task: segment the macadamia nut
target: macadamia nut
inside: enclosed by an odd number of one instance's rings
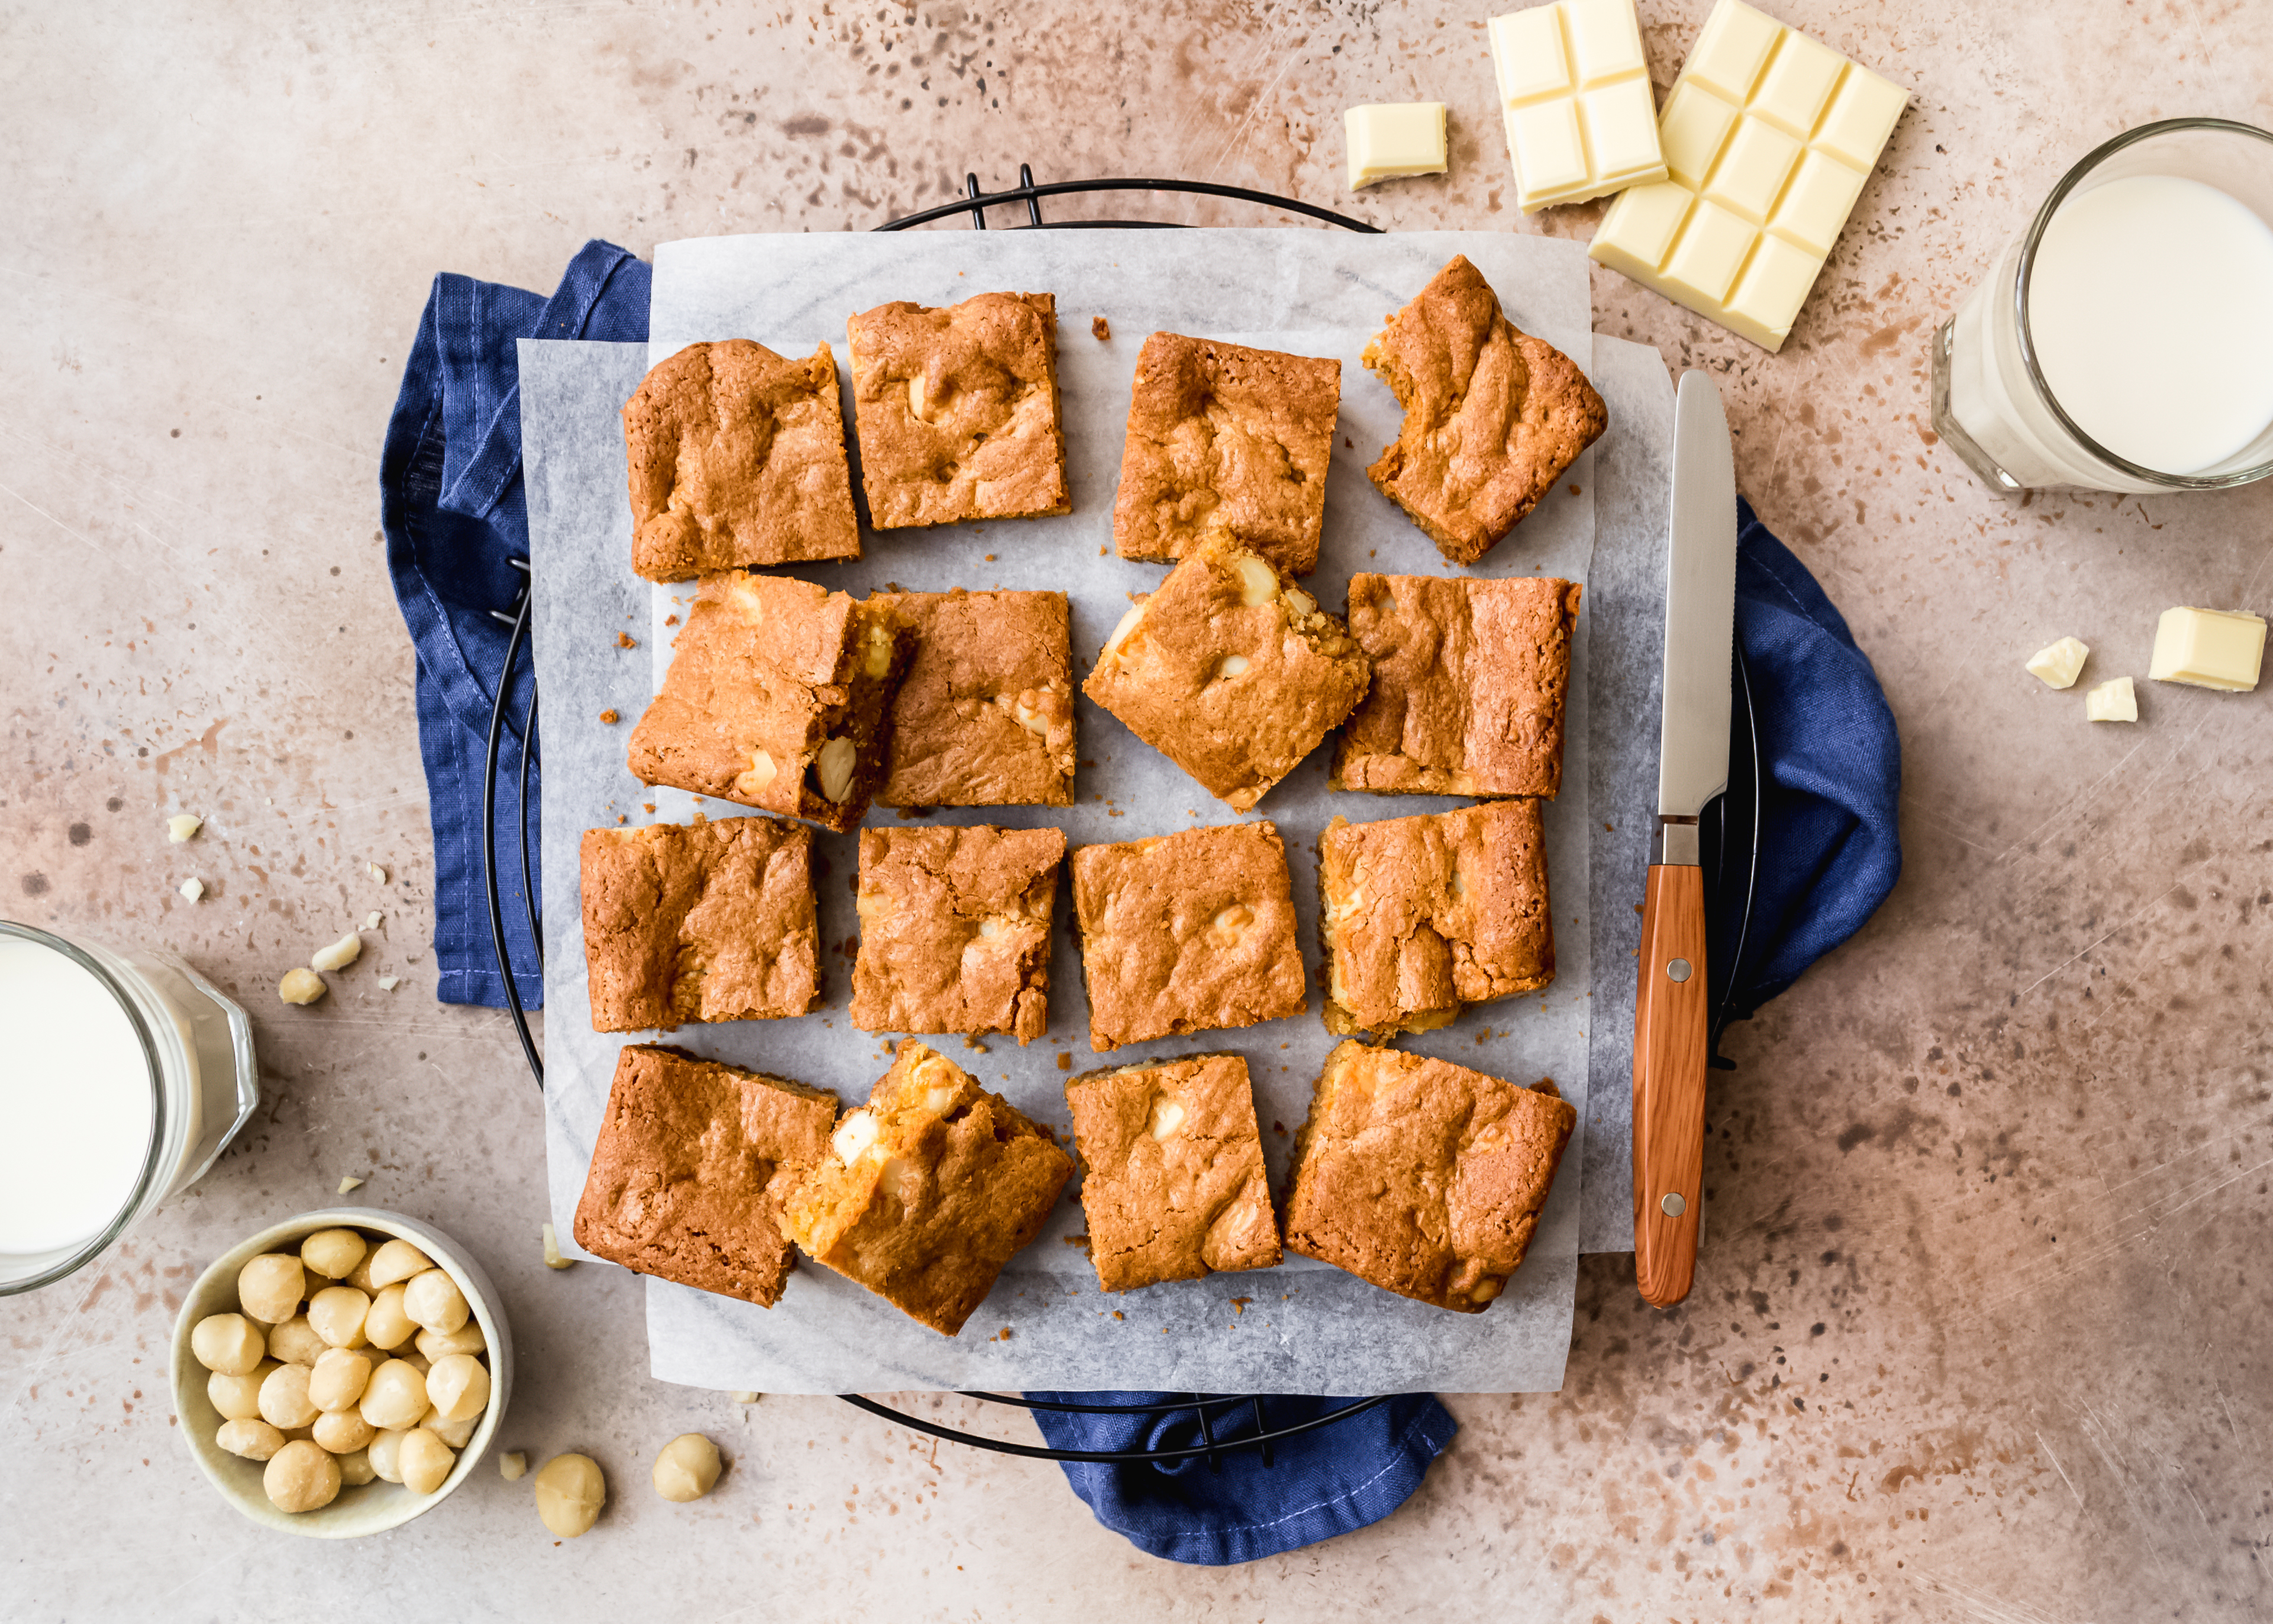
[[[240,1313],[223,1313],[205,1317],[192,1329],[191,1341],[193,1356],[209,1371],[227,1376],[242,1376],[257,1368],[266,1353],[266,1336]]]
[[[408,1429],[378,1431],[366,1448],[367,1459],[377,1477],[393,1483],[403,1482],[399,1462],[399,1451],[401,1441],[408,1434]]]
[[[305,1274],[299,1258],[290,1254],[277,1253],[257,1256],[247,1262],[240,1272],[237,1285],[241,1312],[264,1323],[274,1325],[294,1317],[305,1293]]]
[[[719,1452],[713,1442],[700,1433],[686,1433],[671,1440],[658,1455],[651,1472],[656,1492],[667,1500],[682,1503],[702,1498],[714,1487],[723,1468]]]
[[[440,1420],[431,1411],[422,1424],[454,1449],[462,1449],[468,1446],[481,1420],[480,1411],[460,1421]]]
[[[500,1455],[499,1459],[500,1475],[506,1481],[516,1481],[525,1475],[527,1469],[526,1455],[521,1452],[511,1452]]]
[[[364,1335],[371,1344],[389,1351],[400,1348],[418,1331],[416,1325],[403,1310],[405,1286],[400,1282],[379,1289],[365,1316]]]
[[[397,1460],[404,1485],[415,1492],[423,1495],[433,1493],[446,1481],[454,1463],[454,1454],[431,1431],[421,1426],[406,1432],[399,1447]]]
[[[371,1299],[352,1286],[334,1285],[318,1291],[309,1304],[306,1319],[318,1335],[332,1349],[352,1349],[364,1345],[365,1339],[364,1324]]]
[[[426,1378],[426,1394],[438,1417],[445,1422],[466,1421],[478,1417],[488,1402],[491,1383],[488,1371],[473,1355],[447,1354],[434,1362]]]
[[[343,1348],[328,1348],[311,1369],[308,1383],[309,1396],[319,1410],[329,1413],[350,1411],[358,1405],[367,1386],[373,1365],[369,1355]]]
[[[311,1434],[312,1440],[336,1455],[365,1449],[376,1436],[376,1430],[354,1410],[320,1414],[313,1425]]]
[[[264,1380],[259,1396],[261,1418],[281,1430],[309,1426],[320,1411],[310,1396],[311,1368],[304,1365],[288,1364],[281,1365]]]
[[[267,1337],[268,1355],[282,1363],[311,1366],[330,1346],[316,1331],[305,1317],[296,1314],[275,1326]]]
[[[253,1461],[267,1461],[284,1447],[287,1441],[281,1431],[266,1421],[256,1418],[231,1418],[217,1430],[215,1442],[225,1451]]]
[[[359,1233],[350,1229],[336,1228],[316,1232],[303,1242],[300,1255],[304,1267],[329,1280],[344,1280],[367,1255],[369,1245]]]
[[[310,1440],[288,1442],[267,1462],[262,1482],[271,1501],[281,1510],[294,1514],[318,1509],[332,1502],[340,1490],[342,1474],[338,1463],[331,1455]]]
[[[275,1361],[265,1360],[251,1372],[240,1375],[228,1375],[216,1372],[208,1375],[207,1395],[216,1411],[228,1420],[258,1419],[259,1389],[267,1374],[278,1366]]]
[[[285,973],[280,981],[278,989],[280,999],[289,1004],[302,1005],[311,1004],[322,997],[328,989],[321,976],[304,967],[296,967]]]
[[[470,1320],[457,1331],[447,1335],[421,1329],[415,1339],[417,1350],[431,1360],[437,1360],[449,1354],[478,1354],[486,1350],[486,1342],[478,1324]]]
[[[461,1290],[446,1271],[433,1267],[412,1278],[405,1288],[404,1312],[417,1324],[427,1330],[446,1335],[458,1331],[467,1323],[471,1309]]]
[[[376,1476],[364,1448],[359,1448],[338,1455],[338,1463],[343,1485],[358,1486],[372,1482]]]
[[[364,1291],[375,1299],[381,1289],[371,1280],[371,1270],[379,1249],[375,1248],[371,1252],[367,1252],[342,1280],[342,1283],[348,1284]],[[354,1184],[362,1184],[362,1180],[354,1180]],[[343,1185],[349,1181],[342,1180]]]
[[[360,1401],[360,1414],[376,1427],[387,1430],[407,1429],[416,1424],[429,1407],[423,1373],[407,1362],[398,1358],[386,1361],[373,1371]]]
[[[370,1269],[370,1277],[374,1286],[380,1289],[408,1279],[433,1267],[432,1262],[410,1242],[394,1237],[384,1243],[373,1256]]]
[[[554,1457],[537,1471],[532,1483],[538,1515],[551,1532],[565,1539],[580,1537],[593,1526],[606,1500],[605,1480],[596,1462],[583,1454],[569,1453]]]

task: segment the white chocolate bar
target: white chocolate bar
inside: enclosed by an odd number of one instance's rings
[[[1907,102],[1908,92],[1738,0],[1719,0],[1661,111],[1658,133],[1669,175],[1665,183],[1628,190],[1613,203],[1590,247],[1590,257],[1773,351],[1779,350]]]
[[[1350,187],[1354,190],[1384,179],[1444,172],[1448,167],[1444,103],[1422,103],[1362,105],[1347,109],[1345,120]]]
[[[2230,692],[2253,691],[2258,683],[2267,634],[2267,621],[2253,613],[2178,607],[2164,610],[2158,620],[2149,674],[2152,679]]]
[[[1488,30],[1520,209],[1527,214],[1551,204],[1578,202],[1667,178],[1654,101],[1632,0],[1557,0],[1491,19]]]

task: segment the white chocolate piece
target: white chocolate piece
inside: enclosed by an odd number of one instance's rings
[[[1446,172],[1448,165],[1444,103],[1430,102],[1362,105],[1347,109],[1345,118],[1349,186],[1354,191],[1385,179]]]
[[[402,1480],[399,1462],[400,1445],[409,1432],[407,1428],[398,1430],[382,1429],[377,1432],[366,1449],[367,1459],[376,1477],[388,1482],[401,1484]]]
[[[702,1434],[686,1432],[666,1443],[654,1463],[651,1475],[656,1492],[666,1500],[683,1503],[700,1499],[711,1491],[722,1470],[721,1456],[715,1444]]]
[[[328,988],[320,976],[308,968],[296,967],[285,973],[280,981],[278,989],[280,998],[285,1003],[298,1005],[310,1004],[323,997]]]
[[[436,1416],[445,1422],[466,1421],[478,1417],[488,1402],[491,1385],[487,1369],[471,1353],[447,1354],[435,1361],[426,1378],[426,1392]]]
[[[2026,669],[2051,688],[2066,690],[2074,683],[2089,653],[2089,646],[2072,636],[2064,637],[2041,650],[2026,663]]]
[[[388,974],[377,977],[377,985],[384,991],[390,993],[401,984],[401,978]]]
[[[240,1271],[237,1285],[240,1307],[245,1315],[274,1326],[294,1317],[306,1291],[304,1271],[298,1257],[285,1253],[261,1254],[249,1260]]]
[[[1613,202],[1589,249],[1590,257],[1772,351],[1780,349],[1908,101],[1908,92],[1738,0],[1718,0],[1659,116],[1659,133],[1669,176],[1662,184],[1635,187]]]
[[[320,1509],[336,1497],[341,1484],[341,1473],[334,1458],[312,1440],[289,1441],[270,1459],[264,1472],[263,1484],[269,1499],[280,1509],[292,1514]]]
[[[388,1240],[379,1248],[371,1261],[370,1276],[374,1287],[380,1288],[409,1279],[433,1267],[431,1261],[409,1241],[397,1238]]]
[[[179,893],[187,900],[193,903],[199,901],[205,893],[206,889],[201,880],[195,876],[191,876],[184,881],[178,889]]]
[[[434,1267],[411,1279],[406,1286],[403,1307],[409,1319],[425,1329],[446,1335],[460,1330],[470,1316],[470,1306],[460,1288],[446,1271]]]
[[[1574,203],[1665,180],[1667,169],[1633,0],[1557,0],[1491,19],[1488,34],[1520,209],[1527,214],[1551,204]]]
[[[233,1418],[227,1421],[216,1431],[215,1442],[223,1450],[246,1459],[264,1462],[271,1459],[289,1442],[282,1431],[265,1420],[255,1418]]]
[[[532,1486],[539,1517],[551,1532],[563,1538],[578,1538],[591,1529],[606,1500],[605,1482],[598,1464],[587,1455],[573,1453],[558,1455],[536,1471]]]
[[[281,1431],[309,1426],[320,1411],[310,1395],[311,1372],[309,1366],[283,1363],[264,1380],[259,1395],[259,1409],[262,1418]]]
[[[364,1329],[370,1344],[389,1351],[401,1348],[418,1329],[403,1309],[405,1286],[402,1282],[382,1288],[366,1314]]]
[[[438,1362],[446,1356],[456,1354],[479,1354],[486,1351],[486,1342],[478,1323],[470,1320],[456,1332],[445,1334],[421,1329],[416,1336],[416,1350],[431,1361]]]
[[[397,1462],[404,1485],[420,1495],[431,1494],[440,1488],[454,1465],[455,1457],[452,1450],[431,1432],[422,1426],[409,1431],[401,1440],[397,1451]]]
[[[356,1287],[342,1284],[331,1286],[317,1292],[310,1302],[306,1314],[307,1323],[327,1345],[335,1349],[360,1347],[366,1342],[364,1327],[371,1299]]]
[[[367,914],[361,928],[364,931],[376,931],[379,929],[382,921],[382,914],[375,910]]]
[[[527,1472],[527,1458],[524,1453],[516,1451],[500,1455],[499,1461],[500,1475],[506,1482],[518,1481]]]
[[[375,1480],[376,1473],[369,1459],[367,1447],[359,1447],[354,1450],[339,1454],[337,1460],[343,1486],[360,1486]]]
[[[405,1360],[396,1357],[379,1365],[371,1374],[358,1407],[364,1419],[383,1431],[409,1429],[423,1417],[429,1406],[423,1372]]]
[[[344,1281],[371,1250],[362,1235],[352,1229],[337,1228],[318,1231],[303,1242],[300,1253],[303,1265],[313,1274],[333,1281]]]
[[[205,1317],[192,1329],[191,1342],[193,1356],[209,1371],[226,1376],[242,1376],[259,1366],[266,1351],[265,1335],[242,1314],[224,1313]]]
[[[366,1388],[374,1364],[369,1354],[333,1346],[317,1359],[308,1377],[308,1395],[319,1410],[329,1413],[349,1411],[357,1406]]]
[[[730,1396],[733,1402],[739,1404],[749,1405],[757,1403],[762,1396],[759,1392],[733,1392]]]
[[[383,868],[374,863],[368,863],[367,871],[374,883],[383,886],[387,883],[387,871]]]
[[[184,843],[193,838],[202,827],[202,820],[197,815],[177,814],[169,818],[167,826],[169,843]]]
[[[268,1373],[278,1366],[275,1361],[265,1360],[251,1372],[234,1376],[213,1372],[207,1379],[207,1396],[216,1411],[228,1420],[250,1420],[259,1418],[259,1392]]]
[[[2101,683],[2086,693],[2087,719],[2093,722],[2136,722],[2138,718],[2134,685],[2131,677],[2123,676]]]
[[[317,972],[335,972],[351,965],[359,956],[363,946],[359,935],[351,931],[338,941],[317,950],[311,957],[309,967]]]
[[[420,1424],[454,1450],[461,1450],[468,1446],[481,1420],[480,1411],[460,1421],[447,1421],[436,1418],[430,1409],[429,1416]]]
[[[558,1270],[573,1267],[576,1260],[564,1256],[559,1250],[557,1234],[553,1225],[548,1222],[543,1225],[542,1231],[544,1262],[547,1267]]]
[[[376,1437],[377,1431],[354,1410],[320,1414],[311,1429],[311,1440],[334,1455],[344,1455],[366,1448]]]
[[[356,1189],[362,1186],[365,1180],[353,1176],[343,1176],[338,1184],[336,1193],[341,1196],[347,1195]]]
[[[2151,679],[2228,692],[2253,692],[2259,680],[2267,635],[2267,620],[2253,613],[2174,606],[2160,615],[2149,673]]]
[[[330,1346],[314,1329],[305,1317],[296,1314],[273,1327],[267,1336],[268,1355],[282,1363],[311,1366]]]

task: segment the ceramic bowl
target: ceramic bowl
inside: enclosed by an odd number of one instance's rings
[[[189,1292],[174,1331],[169,1374],[179,1430],[193,1457],[226,1500],[247,1518],[281,1532],[318,1538],[352,1538],[394,1528],[434,1507],[455,1490],[489,1450],[510,1398],[514,1347],[499,1295],[485,1274],[462,1246],[432,1226],[391,1212],[342,1207],[304,1214],[259,1231],[213,1262]],[[191,1330],[207,1315],[237,1311],[236,1281],[244,1264],[259,1253],[296,1249],[308,1236],[329,1228],[350,1228],[407,1240],[448,1273],[464,1294],[485,1339],[492,1392],[486,1411],[441,1487],[427,1496],[379,1478],[362,1486],[345,1486],[329,1505],[311,1512],[289,1515],[270,1502],[263,1485],[264,1464],[229,1454],[214,1440],[222,1419],[207,1398],[207,1372],[191,1351]]]

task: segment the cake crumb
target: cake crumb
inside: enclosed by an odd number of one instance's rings
[[[1104,315],[1099,315],[1092,318],[1091,329],[1093,337],[1101,342],[1110,341],[1112,335],[1108,320]]]
[[[1057,1069],[1061,1071],[1069,1072],[1073,1070],[1073,1057],[1071,1052],[1061,1052],[1057,1057]]]
[[[619,715],[616,710],[611,708],[601,710],[598,719],[604,725],[614,726],[619,721]]]
[[[675,613],[666,616],[664,622],[666,627],[676,626],[680,623],[680,617]]]
[[[1117,1321],[1125,1320],[1125,1313],[1121,1311],[1113,1311],[1111,1317]]]
[[[997,1335],[990,1340],[1002,1342],[1011,1341],[1013,1335],[1012,1328],[1006,1325],[1000,1331]]]
[[[617,646],[623,649],[632,649],[637,646],[635,641],[626,633],[619,632],[617,638]]]
[[[1235,1316],[1243,1313],[1243,1309],[1254,1300],[1251,1297],[1233,1297],[1229,1300],[1234,1308]]]

